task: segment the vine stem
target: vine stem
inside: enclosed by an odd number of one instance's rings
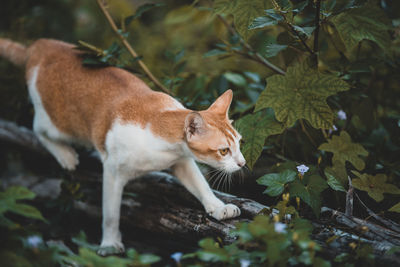
[[[314,51],[310,48],[300,34],[287,19],[285,15],[282,11],[281,8],[278,3],[274,0],[272,0],[274,7],[279,13],[283,18],[286,24],[292,32],[300,41],[306,50],[312,55],[314,55]]]
[[[316,26],[314,34],[314,45],[313,49],[314,55],[315,64],[318,68],[318,59],[319,43],[319,39],[320,21],[320,14],[321,4],[321,0],[316,0],[315,5],[316,3],[316,7],[315,24]]]
[[[122,43],[131,55],[136,59],[138,58],[138,54],[136,52],[119,30],[110,14],[107,9],[106,4],[106,0],[96,0],[96,1],[107,20],[112,29],[117,36],[118,36]],[[170,95],[173,95],[171,91],[164,86],[152,73],[141,59],[137,60],[140,66],[149,78],[153,81],[155,85],[161,89],[161,90]]]
[[[303,131],[309,139],[314,146],[317,147],[318,147],[318,146],[311,136],[306,129],[304,124],[303,119],[299,119],[300,124]]]
[[[257,52],[246,42],[240,36],[234,28],[227,22],[225,18],[220,15],[216,15],[219,19],[225,26],[232,35],[236,35],[239,36],[240,43],[250,52],[254,55],[246,54],[245,56],[258,62],[262,64],[268,68],[279,74],[283,75],[287,74],[283,70],[273,64],[266,59]]]

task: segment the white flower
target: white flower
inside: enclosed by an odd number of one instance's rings
[[[309,170],[309,167],[303,164],[298,166],[297,165],[297,169],[300,174],[303,175]]]
[[[331,134],[333,132],[338,130],[338,129],[334,124],[331,129],[328,130],[328,133]]]
[[[34,236],[29,236],[27,239],[27,244],[30,246],[35,248],[39,246],[43,241],[41,237],[36,235],[32,235]]]
[[[250,266],[250,262],[251,264],[250,260],[244,259],[240,259],[240,266],[242,267],[246,267]]]
[[[287,225],[283,223],[279,222],[276,222],[274,225],[275,232],[280,233],[286,233],[286,229]]]
[[[347,115],[346,114],[343,110],[339,110],[337,113],[338,118],[341,120],[346,120],[347,119]]]
[[[176,252],[172,254],[171,255],[170,257],[175,260],[176,263],[179,263],[181,258],[183,255],[183,253],[181,252]]]

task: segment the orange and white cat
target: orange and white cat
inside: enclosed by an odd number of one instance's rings
[[[232,126],[227,114],[232,100],[232,91],[228,90],[222,95],[206,110],[197,112],[184,108],[178,101],[164,93],[153,91],[141,80],[129,72],[115,67],[89,68],[83,66],[81,52],[74,49],[74,45],[55,40],[41,39],[27,47],[7,39],[0,39],[0,56],[5,57],[15,64],[25,67],[29,92],[35,111],[33,129],[40,141],[65,169],[74,170],[79,162],[77,152],[69,145],[74,143],[93,146],[98,152],[103,164],[103,234],[99,254],[105,254],[110,247],[122,252],[124,250],[119,229],[120,207],[124,185],[129,181],[147,172],[172,168],[174,174],[187,189],[202,203],[207,213],[218,220],[240,216],[240,208],[231,204],[225,204],[215,196],[196,164],[195,160],[230,173],[238,170],[245,165],[245,160],[240,150],[239,143],[241,136]]]

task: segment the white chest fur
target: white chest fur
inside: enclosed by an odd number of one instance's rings
[[[132,173],[132,176],[136,176],[151,171],[159,171],[170,167],[187,154],[187,149],[185,143],[170,143],[161,138],[154,135],[148,127],[143,128],[132,123],[121,123],[120,121],[116,121],[107,135],[106,142],[107,160],[112,161],[114,166],[119,166],[120,171]]]

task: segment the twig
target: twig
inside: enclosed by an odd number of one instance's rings
[[[314,48],[313,46],[315,64],[318,68],[318,57],[319,43],[319,39],[320,21],[320,12],[321,0],[317,0],[316,3],[316,10],[315,23],[316,27],[314,33]]]
[[[367,211],[369,215],[386,226],[387,227],[388,227],[393,231],[400,233],[400,225],[399,225],[396,223],[389,220],[383,218],[379,216],[366,206],[365,204],[360,198],[357,193],[354,193],[361,204]]]
[[[284,71],[267,60],[251,47],[248,43],[243,40],[237,32],[221,15],[217,15],[217,16],[223,23],[232,35],[236,35],[239,36],[240,43],[250,52],[254,55],[246,54],[245,56],[256,61],[260,63],[279,74],[284,75],[285,75],[285,71]],[[239,53],[239,54],[244,55],[243,53]]]
[[[298,38],[306,50],[312,55],[314,55],[314,51],[310,48],[300,34],[294,27],[287,19],[285,15],[282,11],[280,7],[276,2],[275,0],[272,0],[272,2],[275,8],[283,18],[285,22],[294,35]]]
[[[349,188],[346,194],[346,202],[345,215],[351,217],[353,216],[353,195],[354,189],[352,185],[352,183],[350,178],[348,175],[349,187]]]
[[[118,28],[115,23],[107,9],[105,5],[105,0],[96,0],[101,10],[106,18],[112,29],[119,38],[130,54],[136,59],[138,58],[138,55]],[[172,92],[165,87],[151,72],[145,64],[141,59],[137,60],[137,61],[143,70],[146,74],[154,83],[157,86],[163,91],[168,94],[172,95]]]

